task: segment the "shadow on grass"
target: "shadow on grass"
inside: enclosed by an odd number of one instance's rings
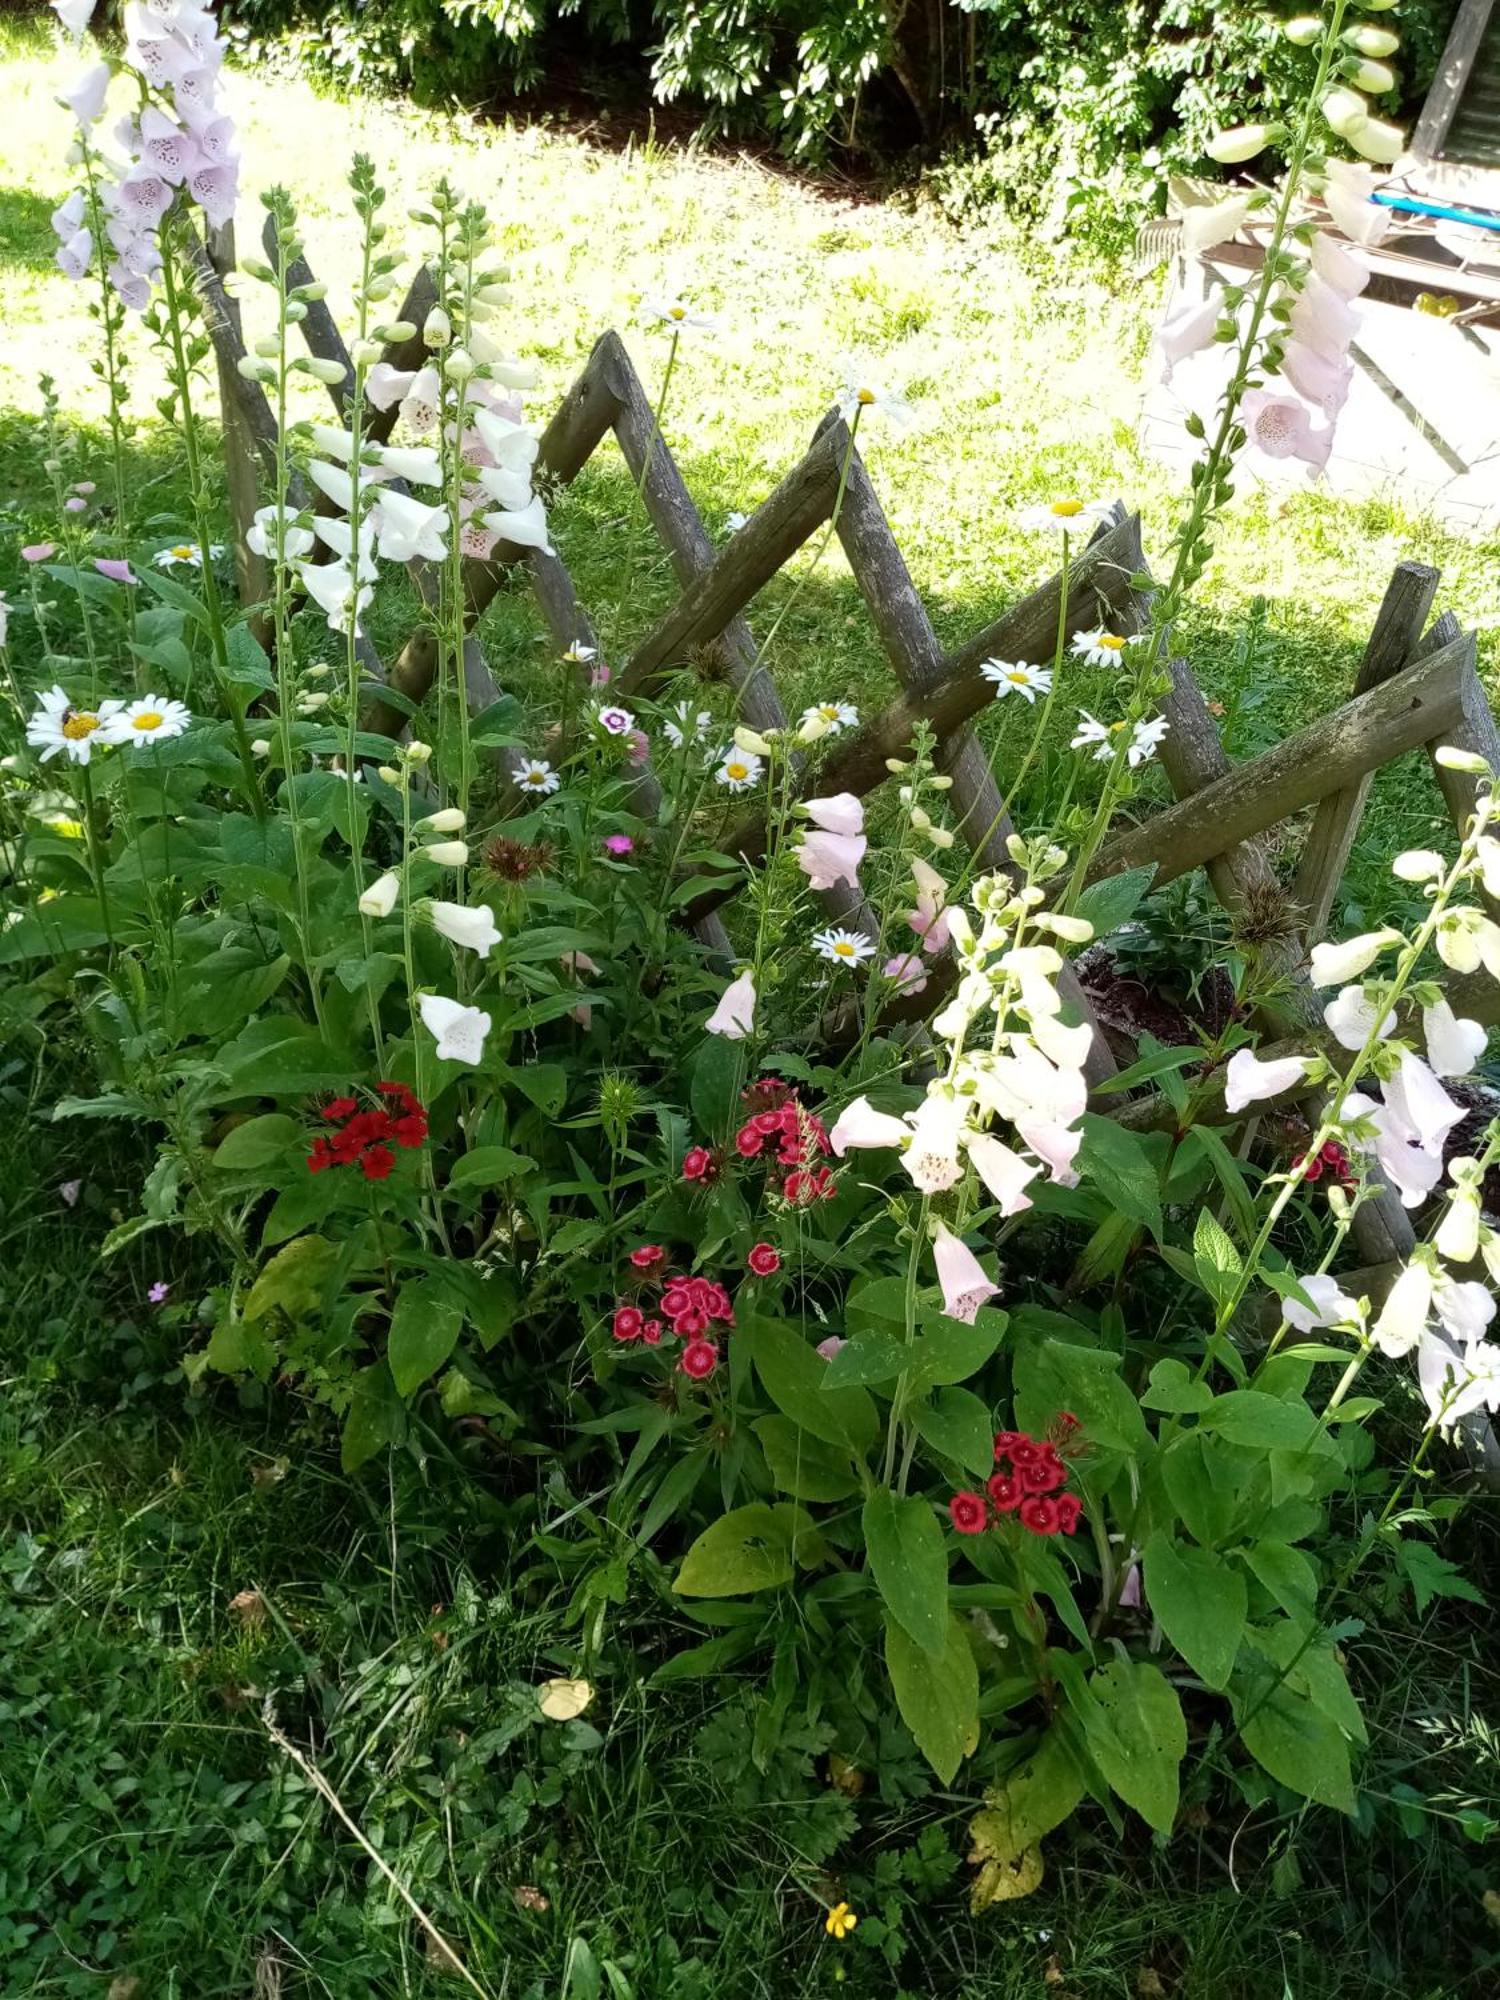
[[[0,272],[22,270],[40,271],[51,267],[57,244],[51,221],[55,203],[49,198],[22,187],[0,187]]]

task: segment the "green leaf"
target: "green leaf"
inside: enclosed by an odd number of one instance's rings
[[[406,1401],[418,1387],[447,1362],[456,1346],[463,1322],[462,1310],[455,1299],[437,1279],[422,1277],[404,1282],[391,1315],[387,1352],[390,1372],[398,1394]]]
[[[555,1119],[562,1111],[566,1102],[568,1086],[568,1072],[561,1064],[532,1064],[520,1068],[506,1067],[503,1072],[504,1081],[514,1085],[547,1119]]]
[[[689,1098],[696,1129],[700,1136],[710,1140],[724,1137],[737,1106],[744,1073],[744,1054],[736,1041],[720,1035],[708,1035],[703,1039],[692,1068]]]
[[[1082,1711],[1088,1747],[1103,1776],[1119,1796],[1159,1832],[1170,1833],[1177,1813],[1179,1796],[1179,1767],[1187,1746],[1186,1728],[1178,1697],[1159,1669],[1148,1663],[1118,1658],[1089,1677],[1088,1688],[1094,1702]]]
[[[1227,1536],[1239,1505],[1243,1468],[1238,1456],[1221,1450],[1213,1438],[1191,1433],[1177,1438],[1161,1460],[1162,1477],[1173,1506],[1195,1540],[1209,1547],[1221,1543]]]
[[[924,1651],[941,1657],[946,1648],[948,1621],[948,1564],[944,1537],[929,1503],[915,1496],[898,1496],[881,1486],[868,1496],[861,1517],[869,1567],[889,1612]]]
[[[911,1351],[912,1382],[918,1387],[962,1382],[978,1372],[993,1355],[1005,1334],[1009,1319],[1005,1312],[982,1307],[971,1324],[942,1317],[916,1340]]]
[[[977,1669],[961,1623],[950,1616],[944,1652],[937,1658],[918,1645],[894,1616],[886,1616],[885,1658],[900,1714],[917,1745],[944,1784],[952,1784],[963,1758],[975,1748],[979,1734]]]
[[[314,1027],[281,1014],[252,1021],[219,1051],[216,1061],[224,1077],[223,1098],[301,1096],[321,1090],[345,1088],[351,1075],[359,1073],[364,1064],[350,1052],[330,1046]]]
[[[1153,1152],[1166,1153],[1165,1134],[1139,1135],[1100,1115],[1086,1112],[1080,1122],[1084,1138],[1074,1165],[1079,1173],[1114,1209],[1148,1228],[1158,1239],[1161,1234],[1160,1173]]]
[[[934,1391],[930,1400],[908,1405],[905,1414],[923,1441],[942,1456],[952,1459],[969,1472],[985,1476],[993,1470],[994,1423],[990,1408],[977,1396],[961,1387],[943,1387]]]
[[[338,1246],[320,1235],[310,1233],[287,1244],[262,1268],[245,1301],[244,1316],[254,1321],[279,1308],[294,1320],[310,1312],[318,1302],[339,1255]]]
[[[1091,1445],[1142,1456],[1151,1449],[1151,1439],[1136,1399],[1120,1376],[1120,1357],[1102,1350],[1073,1345],[1053,1338],[1031,1339],[1020,1342],[1014,1368],[1015,1400],[1021,1423],[1039,1435],[1060,1411],[1067,1410],[1079,1418],[1083,1436]]]
[[[1487,1601],[1481,1591],[1462,1574],[1458,1567],[1423,1541],[1406,1536],[1396,1544],[1397,1562],[1411,1585],[1418,1615],[1424,1612],[1436,1597],[1456,1598],[1483,1605]]]
[[[1185,1363],[1175,1358],[1168,1358],[1157,1362],[1151,1370],[1147,1387],[1139,1398],[1143,1407],[1174,1414],[1196,1413],[1206,1408],[1214,1401],[1213,1391],[1203,1382],[1195,1381]]]
[[[1072,913],[1091,922],[1096,939],[1103,939],[1118,929],[1130,919],[1149,889],[1156,872],[1155,862],[1092,882],[1079,895]]]
[[[1160,1529],[1147,1540],[1143,1558],[1146,1600],[1166,1637],[1198,1675],[1212,1688],[1226,1687],[1237,1657],[1247,1617],[1247,1592],[1243,1576],[1211,1549],[1177,1545]]]
[[[732,1510],[711,1524],[688,1549],[675,1580],[674,1589],[683,1596],[713,1597],[743,1595],[789,1583],[794,1573],[793,1537],[801,1510],[758,1502]]]
[[[1084,1778],[1077,1759],[1060,1728],[1052,1726],[1029,1757],[984,1792],[985,1806],[970,1821],[971,1860],[1007,1867],[1069,1817],[1085,1793]],[[976,1902],[982,1903],[978,1884],[974,1885]]]
[[[228,678],[238,686],[258,691],[269,691],[275,688],[275,680],[269,657],[246,623],[242,621],[230,626],[225,635]]]
[[[1348,1743],[1336,1726],[1305,1697],[1283,1685],[1257,1708],[1251,1701],[1234,1704],[1246,1748],[1273,1778],[1300,1795],[1352,1815],[1355,1809]]]
[[[1242,1261],[1236,1247],[1208,1208],[1199,1209],[1194,1235],[1193,1250],[1194,1265],[1204,1289],[1216,1305],[1223,1306],[1232,1298],[1243,1271]]]
[[[812,1436],[783,1415],[766,1415],[754,1421],[752,1427],[760,1441],[773,1482],[779,1490],[799,1500],[831,1504],[858,1491],[859,1484],[847,1453]]]
[[[904,1340],[878,1332],[867,1332],[850,1337],[827,1364],[824,1382],[829,1389],[894,1381],[910,1364],[913,1350]]]
[[[484,1146],[470,1150],[457,1161],[451,1171],[448,1183],[450,1188],[487,1187],[516,1180],[534,1171],[537,1163],[534,1159],[502,1146]]]
[[[205,1356],[208,1366],[219,1372],[232,1375],[249,1374],[264,1382],[269,1380],[278,1357],[277,1346],[257,1323],[249,1322],[243,1317],[218,1322],[211,1333]]]
[[[1135,1088],[1141,1084],[1167,1074],[1173,1074],[1202,1061],[1204,1052],[1201,1047],[1157,1047],[1132,1064],[1094,1086],[1094,1095],[1108,1095]]]
[[[1229,1149],[1219,1131],[1212,1127],[1200,1125],[1191,1128],[1178,1153],[1178,1165],[1191,1161],[1194,1153],[1201,1152],[1207,1159],[1224,1191],[1244,1240],[1253,1242],[1258,1226],[1258,1220],[1242,1164]]]
[[[401,1443],[406,1436],[406,1414],[386,1364],[379,1361],[363,1369],[355,1379],[352,1396],[341,1437],[341,1466],[346,1473],[353,1472],[383,1449]]]
[[[1299,1451],[1311,1446],[1325,1453],[1337,1449],[1320,1431],[1313,1411],[1302,1401],[1287,1402],[1258,1390],[1233,1390],[1215,1398],[1199,1419],[1201,1429],[1216,1433],[1230,1443],[1260,1449],[1281,1449]]]
[[[1317,1594],[1317,1573],[1311,1558],[1303,1551],[1282,1542],[1266,1540],[1237,1552],[1282,1611],[1305,1627],[1314,1614]]]
[[[874,1402],[862,1388],[827,1388],[827,1364],[795,1329],[776,1321],[756,1319],[738,1329],[735,1339],[747,1345],[765,1390],[785,1416],[827,1443],[842,1446],[861,1458],[874,1442],[878,1426]]]
[[[213,1166],[230,1171],[248,1171],[285,1163],[294,1150],[305,1144],[302,1126],[286,1113],[271,1113],[249,1119],[231,1129],[213,1155]]]

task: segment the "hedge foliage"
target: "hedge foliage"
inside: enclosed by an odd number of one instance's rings
[[[956,203],[999,200],[1011,211],[1107,247],[1120,245],[1174,170],[1203,170],[1202,139],[1221,122],[1279,112],[1293,97],[1306,60],[1279,35],[1275,10],[1200,0],[794,0],[224,0],[223,17],[256,38],[288,35],[300,60],[346,86],[405,89],[421,100],[495,110],[568,74],[587,92],[649,91],[659,103],[679,102],[709,129],[763,137],[803,160],[835,153],[877,162],[957,147],[965,165],[944,170],[943,186]],[[1404,0],[1401,116],[1414,116],[1457,8],[1457,0]]]

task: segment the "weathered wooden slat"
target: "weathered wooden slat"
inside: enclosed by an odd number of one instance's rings
[[[240,391],[241,383],[228,349],[215,342],[215,359],[219,382],[227,486],[234,537],[233,554],[239,600],[243,605],[262,604],[269,595],[269,571],[266,559],[251,549],[246,539],[261,501],[257,445]],[[235,268],[235,228],[231,222],[207,232],[206,255],[220,280]],[[219,294],[229,329],[243,351],[242,319],[238,303],[221,288]],[[264,646],[267,640],[266,620],[262,614],[251,622],[255,637]]]
[[[304,301],[305,313],[299,329],[310,353],[316,358],[334,362],[344,369],[344,380],[328,385],[330,396],[341,417],[346,411],[353,391],[354,371],[352,359],[325,299]],[[268,259],[274,267],[279,254],[278,233],[274,215],[268,212],[262,232],[262,243]],[[301,255],[288,266],[289,285],[299,287],[313,284],[316,278],[305,256]]]
[[[1343,877],[1374,775],[1368,772],[1318,801],[1292,893],[1304,913],[1304,938],[1309,947],[1323,936],[1333,901]],[[1437,589],[1440,573],[1432,566],[1403,560],[1393,572],[1354,680],[1354,695],[1362,694],[1400,671],[1416,653]]]
[[[1463,638],[1402,670],[1398,675],[1286,739],[1247,765],[1224,768],[1203,798],[1186,798],[1110,844],[1096,860],[1091,880],[1154,862],[1157,887],[1212,861],[1222,851],[1261,832],[1409,750],[1450,735],[1463,719],[1464,668],[1471,660],[1471,643]],[[1170,754],[1164,743],[1161,759],[1166,766]]]

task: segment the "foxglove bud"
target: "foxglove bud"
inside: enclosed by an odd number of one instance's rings
[[[448,346],[452,337],[452,324],[448,313],[440,306],[435,306],[430,311],[424,323],[422,334],[424,345],[431,350],[438,350]]]

